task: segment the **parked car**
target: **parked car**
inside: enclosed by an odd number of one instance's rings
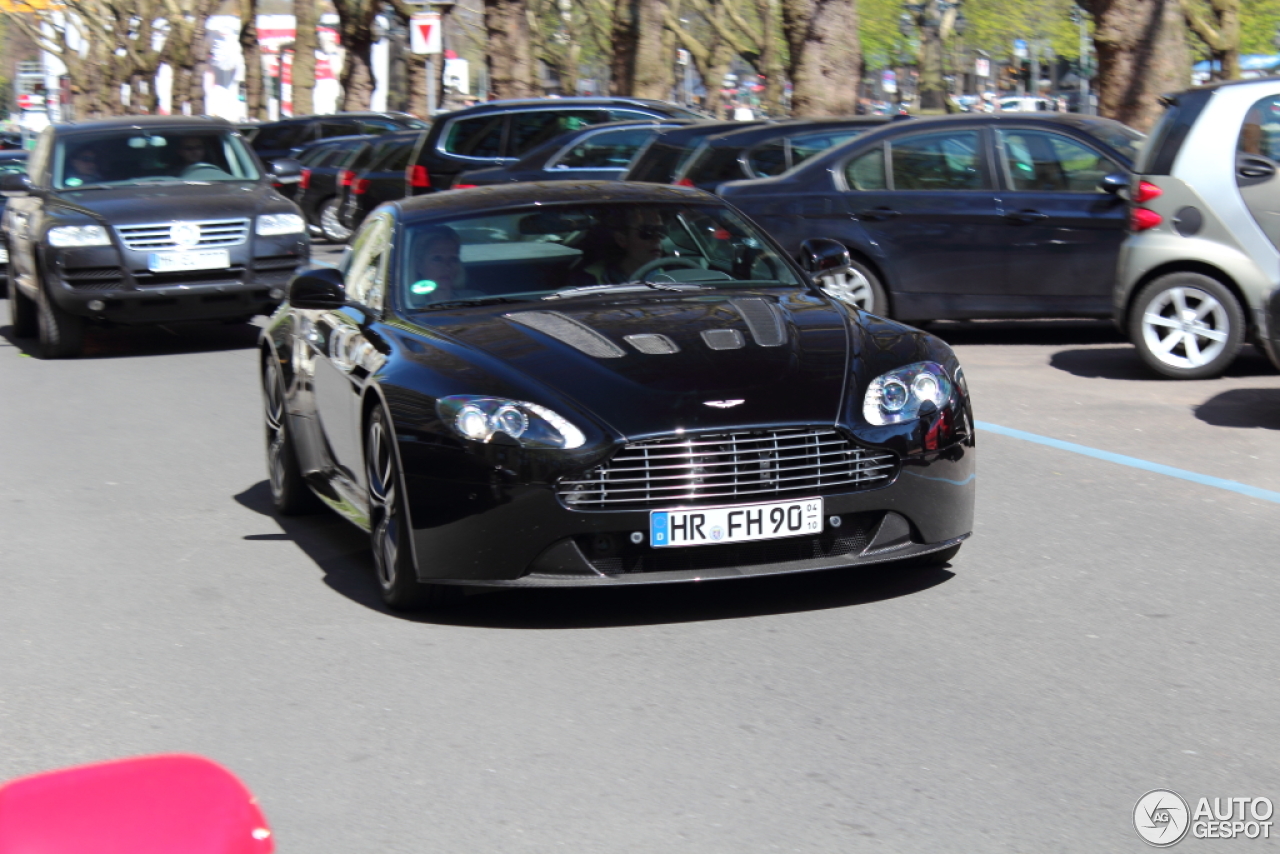
[[[0,151],[0,179],[9,174],[26,175],[28,152],[19,150]],[[0,296],[8,296],[7,272],[9,257],[7,245],[0,236],[0,272],[4,272],[4,278],[0,278]],[[6,195],[0,195],[0,221],[2,221],[4,211],[7,205],[8,199]]]
[[[72,357],[81,352],[85,323],[139,324],[201,319],[237,319],[270,312],[280,301],[295,270],[309,259],[309,242],[299,209],[272,188],[272,180],[296,179],[301,167],[295,160],[280,160],[265,174],[231,124],[206,117],[133,117],[51,126],[42,131],[29,160],[30,176],[12,174],[0,177],[0,189],[11,196],[3,220],[4,242],[10,247],[9,300],[13,334],[19,337],[39,336],[39,352],[45,358]]]
[[[355,136],[334,138],[311,144],[300,152],[299,159],[303,166],[296,199],[312,233],[332,242],[345,242],[351,232],[339,222],[339,176],[367,141],[380,137]]]
[[[357,164],[353,163],[348,169],[354,177],[343,187],[339,217],[342,226],[350,232],[357,228],[374,208],[383,202],[403,198],[406,190],[405,174],[415,145],[422,135],[419,131],[383,135],[370,148],[370,157]]]
[[[462,172],[511,162],[565,132],[588,126],[624,120],[667,119],[700,119],[700,114],[664,101],[627,98],[562,98],[494,101],[455,111],[439,118],[414,151],[407,177],[407,195],[418,195],[452,188],[456,176]]]
[[[686,126],[664,130],[639,153],[624,177],[626,181],[666,184],[674,183],[681,169],[708,138],[724,133],[760,125],[762,120],[747,122],[711,120],[693,123]]]
[[[431,124],[410,114],[393,112],[341,112],[333,114],[298,117],[252,126],[241,125],[242,130],[257,155],[268,165],[276,159],[288,156],[292,150],[321,139],[344,136],[363,135],[376,135],[403,130],[426,130]]]
[[[793,254],[808,237],[830,237],[849,247],[853,262],[847,272],[826,274],[823,284],[865,310],[913,321],[953,318],[1076,316],[1109,317],[1116,259],[1128,222],[1123,203],[1099,187],[1106,176],[1126,175],[1142,135],[1116,122],[1070,114],[968,114],[895,122],[809,161],[780,177],[723,184],[718,192],[751,216]]]
[[[1114,294],[1114,318],[1121,329],[1126,330],[1146,364],[1160,375],[1192,380],[1220,375],[1228,367],[1246,339],[1264,343],[1271,335],[1266,305],[1280,278],[1280,79],[1266,78],[1197,88],[1166,98],[1166,109],[1138,163],[1133,180],[1123,192],[1130,202],[1130,233],[1122,249]]]
[[[456,178],[453,189],[462,189],[506,183],[553,180],[615,180],[623,177],[638,153],[662,130],[686,125],[686,120],[650,120],[594,125],[566,133],[531,151],[514,163],[464,172]]]
[[[309,182],[311,169],[315,164],[324,160],[326,156],[344,147],[353,146],[372,137],[362,136],[338,137],[323,140],[290,150],[289,157],[298,161],[302,167],[299,181],[276,187],[281,194],[292,201],[299,202],[305,187]]]
[[[949,561],[972,531],[975,472],[973,414],[963,373],[950,347],[928,333],[850,309],[812,286],[809,273],[848,260],[844,248],[828,240],[808,243],[805,270],[730,206],[700,190],[622,182],[515,183],[403,200],[379,207],[354,236],[341,268],[311,269],[293,280],[287,302],[263,331],[261,359],[269,483],[279,513],[304,512],[319,500],[370,534],[378,585],[391,608],[441,604],[455,587],[601,587],[749,577],[905,560]],[[617,269],[619,279],[580,285],[600,265]]]
[[[735,129],[706,138],[676,173],[673,183],[711,191],[726,181],[770,177],[783,173],[818,154],[883,125],[895,117],[879,116],[862,116],[842,119],[799,119]]]

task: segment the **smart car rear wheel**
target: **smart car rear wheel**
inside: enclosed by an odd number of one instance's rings
[[[410,528],[406,514],[394,438],[389,419],[384,410],[378,408],[371,414],[366,433],[365,451],[371,530],[371,545],[378,583],[384,602],[391,608],[401,610],[424,608],[444,604],[449,590],[438,585],[423,584],[417,580],[410,537]]]
[[[326,239],[335,243],[345,243],[351,235],[351,231],[341,224],[339,213],[339,201],[337,197],[333,197],[324,202],[321,207],[319,215],[321,232]]]
[[[82,354],[85,321],[83,317],[65,312],[52,298],[45,287],[39,290],[37,302],[37,320],[40,358],[48,359],[75,358]]]
[[[9,293],[8,299],[12,333],[17,338],[31,338],[37,333],[37,316],[35,304],[18,287],[14,279],[12,268],[7,273]]]
[[[1243,312],[1233,293],[1217,280],[1198,273],[1180,272],[1164,276],[1150,283],[1138,294],[1130,320],[1130,336],[1144,361],[1155,371],[1165,376],[1178,379],[1200,379],[1219,376],[1234,359],[1242,343],[1245,323]]]
[[[288,426],[283,384],[279,369],[273,357],[268,356],[262,377],[268,472],[273,504],[281,515],[298,515],[318,510],[321,504],[305,483]]]
[[[847,269],[827,271],[817,274],[816,279],[819,285],[829,296],[870,313],[887,316],[888,302],[883,288],[875,274],[857,261],[853,261]]]

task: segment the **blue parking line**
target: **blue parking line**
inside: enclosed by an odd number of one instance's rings
[[[1229,491],[1274,503],[1280,503],[1280,492],[1270,491],[1240,483],[1088,447],[986,422],[974,421],[978,429],[1056,448],[1090,457]]]

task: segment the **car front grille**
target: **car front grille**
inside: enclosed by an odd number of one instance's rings
[[[895,453],[860,448],[834,429],[773,429],[663,438],[628,444],[608,461],[579,477],[562,479],[557,485],[557,494],[569,508],[620,510],[696,502],[704,504],[744,499],[752,502],[797,494],[818,495],[830,492],[871,488],[889,482],[898,463]]]
[[[191,221],[190,225],[198,226],[200,235],[198,243],[189,247],[180,246],[172,240],[171,231],[176,222],[135,225],[116,226],[116,230],[121,239],[129,249],[141,251],[166,251],[186,248],[195,249],[217,248],[234,246],[245,242],[249,229],[249,219],[227,219],[225,220]]]

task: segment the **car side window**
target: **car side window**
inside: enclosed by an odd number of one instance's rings
[[[1238,137],[1237,149],[1240,153],[1260,155],[1280,162],[1280,96],[1272,95],[1263,98],[1253,104],[1247,112]]]
[[[548,164],[546,168],[557,169],[622,169],[628,166],[638,150],[656,133],[651,128],[629,128],[622,130],[593,133]]]
[[[443,147],[447,153],[482,158],[495,158],[501,156],[505,114],[497,114],[457,120],[448,129]]]
[[[1061,134],[1044,131],[1014,129],[997,131],[1011,188],[1016,191],[1097,193],[1102,191],[1098,186],[1104,176],[1123,170],[1118,164],[1085,145]]]
[[[856,129],[847,129],[820,133],[802,135],[791,138],[791,157],[789,168],[793,168],[808,159],[858,136],[863,131]]]
[[[354,122],[330,121],[320,122],[320,130],[319,134],[320,138],[328,138],[341,136],[354,135],[360,132]]]
[[[888,185],[886,181],[884,147],[880,145],[852,159],[845,167],[845,179],[849,190],[878,191],[886,190]]]
[[[600,110],[535,110],[512,113],[510,139],[506,156],[517,157],[563,133],[605,121],[606,113]]]
[[[607,121],[611,122],[620,121],[647,120],[653,120],[654,116],[650,114],[626,109],[611,109],[607,111]]]
[[[349,261],[344,271],[347,295],[351,301],[377,311],[382,309],[385,296],[385,282],[392,235],[392,222],[390,216],[378,216],[372,218],[360,231],[353,242]]]
[[[769,177],[777,175],[787,170],[788,166],[786,154],[786,139],[780,139],[765,143],[752,151],[748,157],[748,164],[753,174],[758,177]]]
[[[891,169],[894,190],[954,191],[987,189],[981,162],[980,135],[978,131],[952,131],[944,133],[920,134],[891,142]]]
[[[390,121],[373,119],[364,119],[356,123],[358,128],[354,133],[367,134],[372,134],[376,135],[399,130],[399,126]]]

